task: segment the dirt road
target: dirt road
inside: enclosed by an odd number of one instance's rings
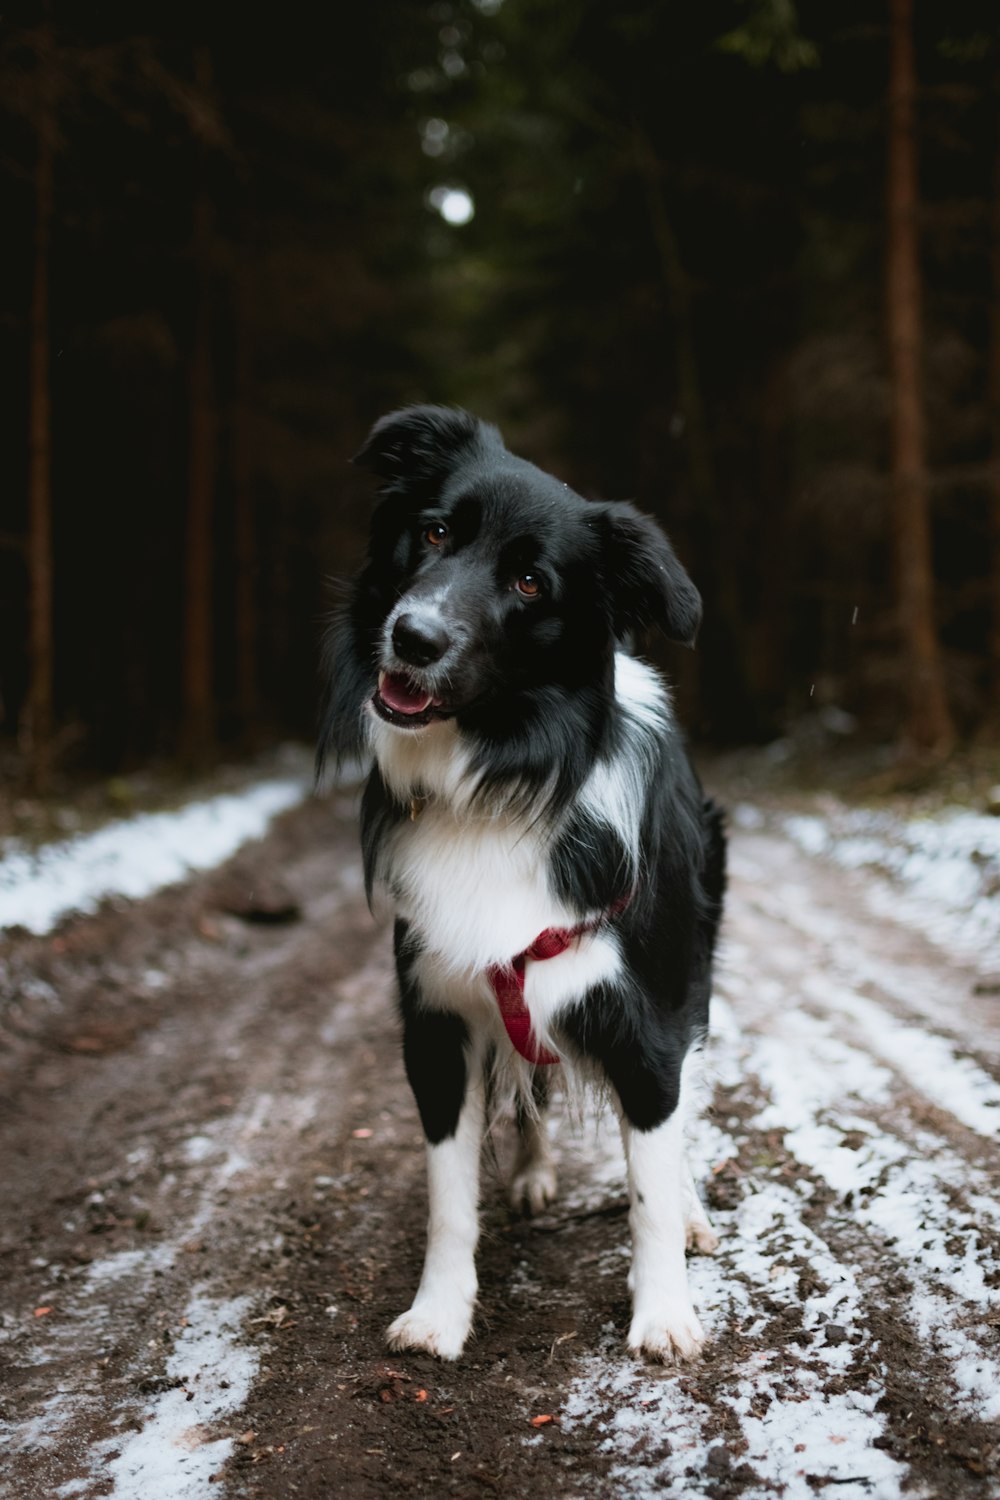
[[[293,810],[224,873],[6,945],[0,965],[5,1101],[0,1115],[2,1303],[0,1492],[10,1499],[115,1497],[474,1496],[812,1495],[832,1484],[839,1496],[979,1496],[1000,1494],[999,1001],[975,970],[875,910],[866,874],[842,872],[798,849],[773,818],[734,831],[732,886],[711,1056],[715,1095],[696,1149],[706,1197],[724,1241],[716,1258],[691,1261],[695,1297],[713,1338],[705,1360],[680,1372],[649,1369],[625,1358],[627,1231],[618,1149],[607,1123],[561,1121],[562,1197],[537,1221],[511,1218],[496,1169],[486,1174],[478,1336],[458,1366],[383,1351],[382,1329],[407,1303],[420,1271],[424,1210],[422,1139],[398,1058],[386,932],[369,918],[361,890],[349,796]],[[227,892],[278,872],[302,905],[299,921],[255,925],[225,912]]]

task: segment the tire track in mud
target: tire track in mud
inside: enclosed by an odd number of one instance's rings
[[[964,1047],[949,1024],[930,1031],[945,1081],[929,1102],[901,1066],[900,1050],[880,1046],[879,1006],[889,1012],[888,1025],[914,1025],[915,1015],[871,983],[860,1005],[843,984],[844,952],[838,921],[821,919],[819,945],[808,896],[789,906],[772,893],[762,899],[757,881],[741,890],[738,859],[734,911],[729,931],[733,945],[720,984],[731,1005],[721,1004],[723,1072],[730,1090],[744,1100],[744,1128],[757,1135],[771,1127],[812,1193],[804,1217],[865,1281],[866,1322],[887,1350],[880,1408],[889,1422],[878,1446],[944,1483],[956,1494],[996,1470],[1000,1405],[1000,1350],[996,1336],[998,1215],[989,1172],[999,1157],[989,1109],[1000,1103],[988,1060]],[[964,976],[949,967],[936,1021],[954,1021],[948,1002],[964,988]],[[864,945],[857,946],[845,966],[856,973],[867,968]],[[748,1011],[752,1027],[740,1038],[731,1012]],[[832,971],[836,983],[816,1003],[817,966],[824,984]],[[961,1091],[971,1075],[976,1090],[971,1104]],[[797,936],[809,957],[793,961]],[[800,1082],[810,1064],[823,1072]],[[807,997],[805,1010],[796,1007],[803,989]]]
[[[873,915],[865,902],[866,878],[862,872],[830,866],[823,858],[808,858],[780,833],[733,833],[731,874],[741,897],[737,922],[729,921],[726,928],[749,928],[755,933],[756,954],[779,963],[786,978],[835,980],[846,995],[874,1000],[887,1021],[920,1027],[964,1053],[996,1081],[1000,1063],[997,1011],[988,979],[1000,965],[1000,952],[974,960],[935,946],[923,931]]]
[[[63,982],[67,992],[48,1039],[10,1094],[2,1126],[8,1171],[2,1243],[6,1307],[2,1329],[6,1432],[18,1461],[12,1495],[54,1494],[92,1461],[99,1476],[71,1493],[102,1492],[110,1474],[101,1442],[119,1440],[131,1421],[142,1429],[142,1397],[158,1387],[189,1303],[209,1304],[221,1320],[250,1285],[253,1297],[265,1296],[272,1251],[261,1231],[273,1214],[282,1145],[308,1130],[326,1077],[316,1035],[335,1041],[349,1018],[362,1053],[371,1040],[349,1005],[368,950],[379,937],[365,918],[353,861],[339,869],[329,850],[308,848],[295,867],[312,920],[291,929],[249,930],[220,918],[211,901],[211,877],[120,914],[110,911],[68,930],[67,945],[88,955],[75,995],[65,946],[30,940],[21,945]],[[101,948],[134,951],[138,975],[153,958],[163,963],[154,1013],[120,1040],[99,997],[96,1006],[115,1040],[80,1056],[62,1038],[94,1030],[93,973]],[[293,816],[267,842],[277,858],[297,843]],[[342,819],[312,812],[315,822],[343,844]],[[283,1004],[282,970],[297,972],[294,1009]],[[327,1014],[338,969],[346,991],[333,1020]],[[44,1173],[35,1185],[12,1169],[21,1157]],[[119,1004],[126,1009],[138,999],[123,986]]]
[[[757,1079],[747,1075],[737,1085],[721,1086],[716,1105],[741,1118],[737,1155],[721,1185],[711,1182],[708,1201],[726,1201],[726,1193],[752,1194],[763,1163],[792,1193],[801,1222],[816,1235],[836,1267],[855,1278],[859,1295],[855,1314],[845,1328],[839,1308],[825,1335],[852,1348],[851,1364],[841,1372],[828,1374],[821,1389],[830,1398],[867,1388],[878,1396],[871,1410],[885,1421],[883,1428],[872,1445],[911,1470],[937,1494],[981,1495],[981,1475],[997,1473],[997,1423],[974,1415],[968,1395],[955,1380],[953,1361],[916,1324],[911,1310],[915,1292],[936,1288],[948,1295],[932,1275],[914,1276],[912,1266],[894,1252],[893,1243],[857,1217],[850,1195],[839,1194],[822,1175],[796,1159],[780,1128],[764,1129],[756,1123],[771,1107]],[[799,1345],[795,1355],[809,1368],[808,1343],[800,1314],[808,1299],[823,1295],[823,1283],[816,1287],[816,1255],[799,1264],[798,1307],[785,1303],[771,1308],[771,1322],[758,1336],[764,1346]],[[996,1362],[992,1362],[982,1392],[996,1391]],[[959,1313],[959,1320],[974,1315],[971,1307]],[[990,1255],[989,1245],[980,1242],[978,1249]],[[861,1478],[874,1485],[871,1474]]]

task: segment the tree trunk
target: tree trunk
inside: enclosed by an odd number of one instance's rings
[[[991,457],[989,531],[991,561],[990,574],[991,621],[989,640],[989,701],[986,718],[989,728],[995,733],[1000,732],[1000,128],[998,128],[995,157],[991,229],[991,295],[989,345],[988,393],[991,434]],[[1000,126],[1000,75],[994,83],[994,97],[998,110],[998,126]]]
[[[35,194],[35,234],[29,341],[29,440],[27,557],[30,603],[29,641],[30,675],[24,740],[31,783],[36,791],[46,791],[51,772],[54,668],[51,457],[50,325],[49,302],[50,252],[53,192],[55,109],[51,27],[47,24],[41,29],[38,61],[39,81]]]
[[[632,134],[635,153],[644,188],[651,231],[673,325],[671,339],[678,404],[684,424],[683,432],[692,500],[691,528],[697,554],[695,564],[698,582],[709,601],[701,640],[714,646],[714,672],[702,672],[696,658],[695,674],[701,709],[714,733],[731,740],[756,737],[758,710],[747,658],[747,634],[742,617],[741,601],[719,497],[716,471],[700,373],[691,285],[683,263],[664,193],[662,166],[646,134],[635,123]]]
[[[189,370],[188,406],[189,455],[185,569],[182,748],[188,760],[200,760],[214,743],[215,723],[213,695],[213,534],[217,423],[212,352],[212,250],[213,204],[204,178],[197,185],[194,206],[192,246],[195,303],[193,340]],[[211,53],[203,46],[196,55],[196,82],[206,90],[211,84]]]
[[[234,544],[236,571],[235,614],[237,693],[237,704],[244,740],[252,740],[257,714],[256,563],[256,535],[254,509],[251,400],[252,392],[252,358],[250,342],[250,272],[244,267],[238,281],[235,327],[235,384],[232,429],[232,460],[234,495]]]
[[[918,254],[918,214],[915,58],[913,28],[913,0],[890,0],[890,46],[887,185],[887,325],[889,348],[891,399],[891,527],[896,579],[898,622],[904,683],[904,737],[919,748],[945,754],[955,741],[934,617],[934,587],[930,506],[926,471],[921,372],[922,317]]]

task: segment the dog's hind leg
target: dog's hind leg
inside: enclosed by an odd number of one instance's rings
[[[557,1176],[547,1130],[545,1117],[549,1092],[548,1072],[541,1068],[535,1068],[532,1080],[533,1108],[519,1097],[516,1108],[518,1143],[508,1190],[510,1206],[517,1212],[540,1213],[555,1199],[557,1188]]]
[[[718,1247],[719,1239],[699,1195],[686,1150],[682,1171],[683,1179],[684,1220],[687,1249],[711,1255]],[[688,1051],[682,1071],[682,1085],[679,1110],[682,1114],[685,1136],[690,1132],[692,1116],[698,1114],[709,1097],[704,1081],[703,1052],[698,1048]]]
[[[719,1237],[710,1220],[700,1198],[689,1163],[685,1159],[684,1168],[684,1207],[686,1246],[690,1250],[696,1250],[703,1254],[712,1254],[719,1246]]]

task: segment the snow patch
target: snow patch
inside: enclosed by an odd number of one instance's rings
[[[783,818],[781,827],[807,854],[829,858],[845,869],[863,869],[871,876],[866,896],[875,912],[921,929],[931,941],[967,956],[1000,965],[1000,818],[958,809],[932,816],[903,819],[891,811],[850,808],[829,798],[823,816],[799,815]]]
[[[92,912],[103,898],[114,896],[140,899],[163,887],[187,878],[193,871],[211,868],[228,858],[245,842],[263,835],[274,816],[304,800],[309,785],[302,777],[263,781],[241,793],[223,795],[169,812],[143,815],[115,822],[93,833],[29,850],[15,840],[7,841],[0,853],[0,927],[22,926],[41,936],[69,911]]]
[[[812,975],[803,984],[804,993],[840,1015],[851,1017],[859,1026],[864,1042],[873,1052],[898,1069],[907,1083],[968,1127],[993,1142],[1000,1132],[1000,1084],[970,1059],[956,1056],[953,1042],[918,1025],[903,1023],[892,1016],[881,1005],[842,985],[831,984],[821,975]]]
[[[128,1431],[97,1444],[97,1452],[106,1459],[101,1477],[112,1482],[111,1496],[116,1500],[199,1500],[212,1493],[211,1478],[232,1453],[236,1436],[223,1430],[226,1419],[236,1414],[247,1401],[259,1363],[257,1353],[241,1343],[241,1324],[251,1302],[247,1297],[218,1301],[196,1291],[187,1303],[185,1323],[165,1364],[165,1377],[180,1384],[162,1392],[137,1416],[143,1423],[141,1431]],[[95,1474],[86,1479],[70,1481],[56,1491],[65,1500],[92,1488]]]

